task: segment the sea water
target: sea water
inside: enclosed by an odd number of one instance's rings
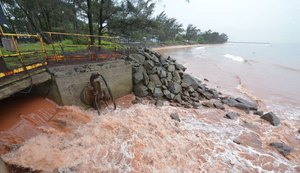
[[[211,86],[214,86],[225,93],[231,95],[237,95],[242,94],[247,95],[250,99],[263,101],[266,110],[270,110],[282,115],[284,118],[293,119],[300,119],[300,44],[263,44],[229,43],[219,45],[205,45],[195,48],[191,48],[168,50],[160,51],[166,56],[170,56],[186,66],[188,70],[187,72],[192,74],[201,79],[208,79]]]

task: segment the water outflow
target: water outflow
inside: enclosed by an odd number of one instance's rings
[[[165,106],[158,108],[151,104],[145,103],[134,105],[128,108],[118,108],[115,112],[110,109],[103,110],[101,116],[96,115],[96,111],[90,112],[84,112],[75,107],[67,107],[62,113],[69,119],[64,122],[67,124],[76,117],[92,117],[91,121],[86,124],[72,126],[69,132],[64,132],[48,127],[43,128],[45,132],[31,139],[19,148],[1,157],[8,163],[28,167],[34,170],[82,173],[87,172],[211,172],[299,172],[300,154],[296,137],[295,127],[284,121],[280,128],[275,128],[255,115],[248,115],[241,113],[239,120],[235,121],[223,118],[225,112],[221,110],[201,108],[197,110]],[[269,144],[278,140],[283,141],[289,145],[295,147],[295,151],[286,158],[270,147]],[[170,118],[170,113],[178,112],[181,122],[176,121]]]
[[[82,123],[86,123],[89,119],[87,116],[74,111],[73,109],[71,110],[67,107],[60,107],[53,102],[47,99],[40,97],[23,97],[21,98],[13,98],[6,100],[1,103],[0,110],[0,120],[0,154],[4,154],[10,150],[19,147],[25,141],[34,137],[44,132],[48,132],[54,130],[66,131],[74,125]],[[77,116],[80,116],[80,119],[75,119],[79,117]],[[86,117],[86,120],[81,118]]]

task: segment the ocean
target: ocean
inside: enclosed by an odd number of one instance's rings
[[[285,118],[290,119],[300,119],[300,53],[299,44],[257,44],[235,43],[228,43],[219,45],[204,45],[199,47],[179,49],[166,49],[160,52],[166,56],[170,56],[186,66],[188,70],[187,72],[192,74],[201,79],[208,79],[210,87],[214,87],[226,94],[231,95],[245,95],[253,100],[261,101],[264,110],[272,111],[279,114]]]

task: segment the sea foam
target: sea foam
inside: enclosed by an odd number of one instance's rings
[[[225,54],[224,57],[231,59],[235,61],[241,62],[245,62],[245,61],[242,57],[229,54]]]

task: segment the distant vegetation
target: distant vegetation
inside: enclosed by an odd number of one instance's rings
[[[181,43],[225,43],[228,38],[226,34],[220,34],[211,30],[203,32],[195,26],[191,24],[185,28],[174,18],[169,18],[164,11],[157,16],[154,16],[154,10],[157,0],[69,0],[0,0],[1,4],[9,24],[4,28],[6,32],[19,33],[39,33],[43,31],[69,32],[78,33],[84,33],[92,35],[111,35],[120,36],[131,42],[155,42],[164,44]],[[99,43],[104,40],[98,39],[91,39],[92,43]]]

